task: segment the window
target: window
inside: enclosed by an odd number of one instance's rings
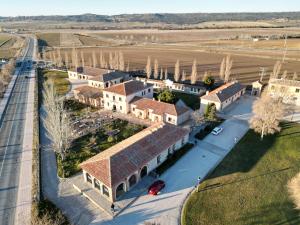
[[[123,98],[119,97],[119,101],[122,101],[122,99]]]
[[[109,98],[109,96],[110,95],[106,94],[106,97]]]
[[[109,197],[109,192],[108,188],[104,185],[102,187],[102,191],[103,195],[107,195],[105,196]]]
[[[119,110],[122,110],[122,106],[118,107],[121,109]]]
[[[296,93],[300,93],[300,89],[297,88],[296,91]]]
[[[271,87],[271,90],[275,90],[275,86],[273,84]]]
[[[92,178],[87,172],[86,174],[86,178],[87,182],[92,183]]]
[[[101,190],[100,187],[100,182],[98,180],[94,179],[94,187],[99,190]]]
[[[142,112],[139,112],[139,116],[142,116]]]
[[[109,102],[107,102],[107,106],[109,106]]]
[[[113,96],[113,100],[115,100],[115,96]]]
[[[135,111],[135,107],[134,108],[133,106],[132,111]]]
[[[161,160],[161,156],[159,156],[161,155],[157,156],[157,164],[160,164]]]
[[[152,92],[151,91],[150,87],[148,90],[148,93]]]
[[[171,122],[172,120],[172,118],[170,117],[168,117],[168,122]]]

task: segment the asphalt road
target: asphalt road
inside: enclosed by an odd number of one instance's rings
[[[27,70],[27,66],[25,66],[16,80],[16,83],[2,122],[0,130],[0,225],[10,225],[14,224],[15,210],[17,199],[21,158],[22,147],[24,131],[26,131],[25,127],[25,116],[27,101],[29,83],[29,79],[25,78],[26,74],[28,77],[31,71]],[[32,59],[34,44],[33,39],[30,39],[27,53],[24,60]],[[31,175],[27,177],[31,180]]]

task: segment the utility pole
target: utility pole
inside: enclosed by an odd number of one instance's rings
[[[260,82],[264,81],[263,80],[263,78],[266,74],[267,69],[264,67],[260,67]]]
[[[282,62],[284,63],[286,58],[287,50],[287,34],[285,34],[284,48],[284,50]]]

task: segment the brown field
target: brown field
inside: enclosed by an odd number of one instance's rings
[[[0,34],[0,58],[9,58],[14,57],[21,47],[23,41],[22,39],[11,35],[5,34]]]
[[[91,52],[95,51],[97,54],[101,49],[106,55],[106,60],[108,60],[108,53],[111,51],[118,51],[120,50],[124,53],[126,65],[128,61],[130,65],[130,70],[139,70],[144,69],[148,56],[159,61],[159,67],[168,68],[168,72],[172,73],[174,69],[173,69],[177,59],[180,60],[181,69],[189,73],[191,70],[193,60],[196,59],[198,63],[198,69],[199,77],[202,77],[205,71],[212,71],[214,76],[218,76],[219,68],[222,59],[225,55],[224,54],[201,52],[186,50],[159,49],[142,47],[117,47],[112,48],[82,48],[79,50],[84,52],[85,61],[85,65],[89,65],[92,57]],[[232,71],[233,73],[232,78],[235,78],[244,83],[248,84],[258,79],[260,67],[266,67],[269,75],[276,61],[277,60],[234,55],[232,56],[234,62]],[[287,70],[291,73],[296,72],[300,73],[300,62],[291,62],[293,61],[284,63],[283,70]],[[71,54],[70,53],[70,49],[66,50]],[[268,80],[268,77],[264,78]]]
[[[129,61],[131,71],[144,69],[148,56],[159,61],[159,66],[163,68],[168,68],[168,72],[172,73],[176,60],[180,60],[181,69],[189,73],[194,59],[198,61],[198,71],[200,80],[205,71],[211,71],[214,76],[218,76],[220,63],[225,55],[231,54],[233,59],[233,73],[232,78],[237,79],[246,84],[251,83],[259,78],[259,72],[261,67],[266,67],[269,76],[276,61],[283,59],[284,49],[284,40],[275,40],[254,42],[251,40],[228,40],[228,38],[237,34],[250,35],[267,35],[284,33],[295,34],[300,33],[300,29],[287,29],[284,31],[277,29],[231,29],[227,30],[198,30],[176,31],[161,31],[145,30],[123,31],[109,31],[81,33],[81,35],[75,34],[81,40],[82,46],[78,48],[78,51],[84,51],[85,65],[89,65],[91,61],[93,51],[99,53],[101,49],[106,55],[106,60],[108,60],[108,53],[121,50],[124,53],[126,65]],[[289,74],[296,72],[300,73],[300,39],[288,39],[287,44],[286,60],[283,66],[283,70],[288,70]],[[62,51],[67,51],[70,53],[71,48],[62,48]],[[112,42],[116,45],[111,46]],[[268,76],[264,77],[267,81]],[[146,41],[144,37],[148,37]],[[100,45],[102,47],[94,47]]]

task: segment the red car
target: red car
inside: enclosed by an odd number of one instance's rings
[[[148,193],[152,195],[157,195],[160,190],[162,190],[165,186],[165,182],[161,180],[157,180],[159,181],[155,181],[148,189]]]

